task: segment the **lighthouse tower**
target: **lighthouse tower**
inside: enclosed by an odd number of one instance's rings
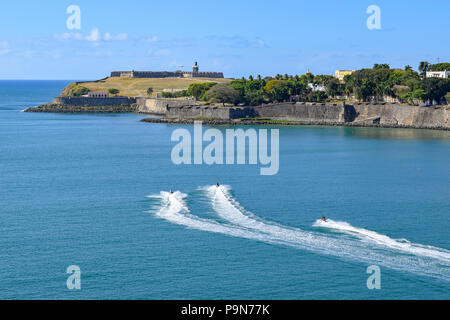
[[[196,61],[192,69],[193,76],[199,72],[199,67],[197,62]]]

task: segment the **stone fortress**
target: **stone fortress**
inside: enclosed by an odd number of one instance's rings
[[[222,72],[199,72],[199,66],[196,61],[192,69],[192,72],[187,72],[179,70],[175,71],[134,71],[136,70],[130,71],[115,71],[111,72],[111,77],[136,78],[166,78],[170,77],[185,78],[225,78]]]

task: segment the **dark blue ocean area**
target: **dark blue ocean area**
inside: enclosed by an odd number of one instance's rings
[[[135,114],[74,114],[26,113],[21,110],[52,101],[70,81],[0,81],[0,299],[450,299],[450,131],[432,130],[341,127],[257,127],[268,129],[279,129],[279,173],[271,176],[260,175],[260,165],[175,165],[171,159],[173,131],[181,127],[192,132],[193,126],[139,122],[146,116]],[[66,284],[68,277],[67,268],[74,265],[81,269],[81,290],[69,290]],[[381,273],[381,289],[368,290],[368,266],[379,266]],[[326,223],[319,221],[323,215],[328,219]],[[217,127],[223,132],[227,127]]]

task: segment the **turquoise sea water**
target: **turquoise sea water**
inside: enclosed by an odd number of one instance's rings
[[[50,101],[70,81],[0,81],[0,298],[5,299],[381,299],[450,299],[450,132],[398,129],[311,127],[280,127],[280,172],[274,176],[259,176],[259,167],[248,165],[218,166],[175,166],[171,161],[171,133],[179,126],[138,122],[143,117],[135,114],[115,115],[46,114],[23,113],[19,110]],[[77,264],[81,269],[82,289],[71,291],[66,288],[66,267]],[[378,265],[381,269],[381,290],[367,290],[368,265]],[[328,226],[315,222],[323,215],[330,219]],[[218,190],[213,185],[218,181],[224,185]],[[171,188],[176,192],[172,195],[164,193]]]

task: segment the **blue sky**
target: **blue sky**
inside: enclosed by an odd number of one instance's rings
[[[304,74],[308,68],[315,74],[333,74],[335,69],[357,69],[371,66],[375,63],[388,63],[393,67],[403,67],[410,63],[415,69],[420,61],[450,61],[450,0],[421,1],[417,0],[347,0],[297,1],[285,0],[170,1],[152,0],[106,1],[102,0],[40,1],[2,1],[0,12],[0,79],[96,79],[105,77],[113,70],[175,70],[182,65],[187,70],[198,60],[201,71],[223,71],[227,77],[238,77],[251,75]],[[81,8],[81,30],[69,30],[65,24],[70,15],[65,11],[72,4]],[[381,10],[381,30],[368,30],[366,23],[370,15],[365,12],[370,5],[377,5]]]

